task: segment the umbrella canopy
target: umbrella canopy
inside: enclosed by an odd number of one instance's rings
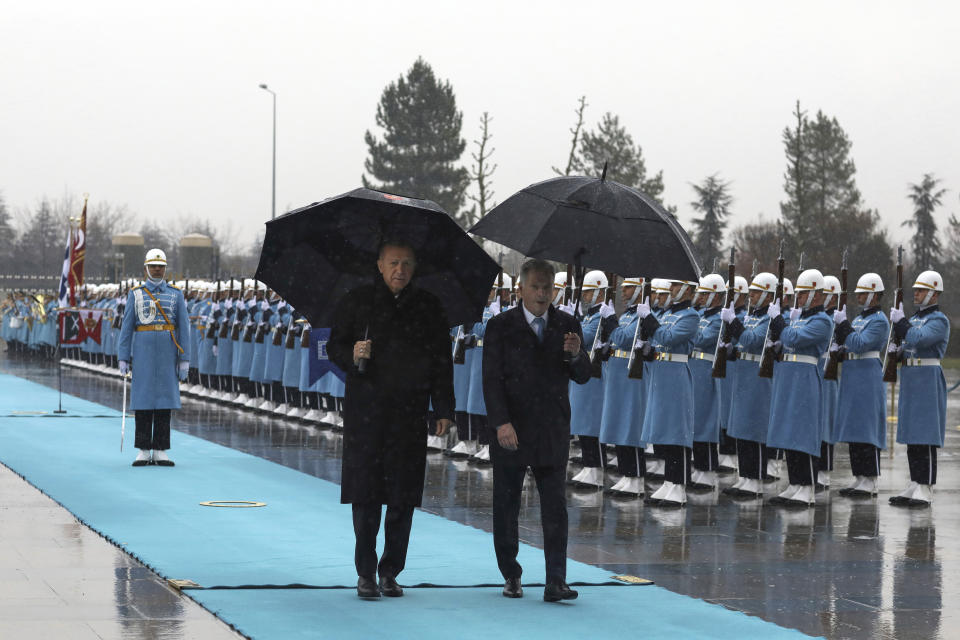
[[[697,280],[700,272],[690,238],[672,215],[650,197],[637,190],[609,180],[577,176],[563,176],[536,183],[514,194],[493,209],[469,231],[514,249],[525,255],[571,264],[588,265],[592,268],[628,276],[653,276],[678,279]]]
[[[473,323],[481,317],[491,286],[500,270],[498,264],[434,202],[360,188],[296,210],[268,222],[256,277],[267,284],[318,327],[330,326],[337,303],[343,295],[356,287],[381,277],[376,267],[380,244],[385,239],[400,239],[410,244],[416,252],[417,265],[412,283],[436,295],[443,305],[451,325]]]

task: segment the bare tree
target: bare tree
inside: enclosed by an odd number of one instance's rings
[[[556,167],[552,167],[552,170],[558,175],[566,176],[570,175],[577,163],[577,152],[580,139],[580,135],[584,122],[584,115],[587,104],[585,95],[578,100],[579,105],[576,111],[577,117],[577,121],[574,127],[570,131],[573,137],[566,167],[564,171],[562,171]]]
[[[489,160],[495,149],[489,146],[492,135],[489,131],[489,125],[492,120],[489,116],[488,112],[484,112],[481,118],[481,139],[473,141],[477,148],[477,152],[470,152],[473,162],[470,172],[470,179],[476,182],[478,195],[468,194],[468,198],[475,203],[475,206],[465,213],[467,228],[471,227],[491,209],[495,204],[492,200],[494,193],[490,185],[490,179],[497,167],[496,163],[490,166]]]

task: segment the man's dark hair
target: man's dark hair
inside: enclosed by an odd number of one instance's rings
[[[384,250],[388,247],[403,248],[409,249],[416,257],[416,250],[407,240],[397,237],[386,237],[381,242],[378,251],[378,258],[382,258]]]
[[[536,258],[530,258],[523,263],[520,270],[519,283],[525,284],[528,278],[532,273],[536,273],[546,275],[551,282],[554,280],[556,272],[554,266],[549,262],[545,260]]]

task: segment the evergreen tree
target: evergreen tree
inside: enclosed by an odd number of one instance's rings
[[[584,175],[601,177],[605,162],[607,166],[607,178],[627,186],[635,188],[660,202],[664,188],[662,171],[648,178],[641,147],[635,144],[633,138],[619,122],[619,117],[607,111],[595,131],[584,131],[581,136],[579,154],[574,163],[574,169]]]
[[[879,214],[864,207],[855,179],[856,169],[850,154],[852,144],[837,120],[819,111],[813,121],[802,111],[798,101],[794,114],[797,124],[784,130],[783,139],[788,163],[784,186],[788,199],[781,203],[781,232],[788,246],[790,255],[797,255],[802,251],[806,253],[808,265],[829,273],[838,271],[844,247],[849,249],[848,266],[852,272],[876,271],[881,274],[889,273],[892,268],[892,251],[884,230],[879,227]]]
[[[723,257],[721,248],[724,231],[727,225],[727,217],[730,213],[729,207],[733,200],[732,196],[728,193],[729,183],[721,180],[715,174],[708,177],[700,184],[691,184],[698,198],[689,204],[703,217],[693,219],[694,230],[692,240],[701,265],[710,265],[715,258],[719,262]]]
[[[1,192],[0,195],[0,272],[7,273],[12,273],[14,270],[15,250],[17,238],[16,231],[12,224],[11,217]]]
[[[43,275],[59,275],[67,236],[66,232],[65,221],[59,221],[47,199],[43,199],[38,207],[29,219],[17,245],[17,271],[28,274]]]
[[[928,173],[924,175],[920,184],[910,184],[908,196],[914,205],[913,217],[903,222],[902,225],[916,229],[911,241],[913,266],[918,270],[937,269],[941,257],[942,247],[933,215],[935,209],[942,204],[941,199],[947,189],[936,189],[940,181]]]
[[[461,136],[462,113],[457,110],[455,95],[449,82],[437,80],[431,66],[419,57],[407,73],[385,87],[377,107],[375,124],[383,130],[382,140],[367,130],[365,137],[369,155],[364,164],[367,174],[362,177],[364,186],[409,196],[433,200],[465,227],[467,223],[461,211],[470,177],[466,168],[458,165],[467,143]]]

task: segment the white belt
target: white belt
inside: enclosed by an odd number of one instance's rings
[[[762,359],[762,354],[754,354],[745,352],[739,353],[739,359],[747,361],[751,361],[760,362]]]
[[[845,360],[857,360],[874,358],[879,359],[880,357],[880,351],[870,351],[859,354],[851,353],[845,353]]]
[[[819,358],[811,356],[796,354],[784,354],[782,361],[785,362],[795,362],[815,365],[819,365]]]
[[[908,358],[903,361],[903,366],[940,366],[942,362],[938,359],[934,358]]]
[[[658,352],[657,358],[658,361],[665,361],[680,362],[684,363],[688,362],[688,354],[659,353]]]
[[[711,362],[715,362],[715,354],[709,353],[699,350],[694,350],[690,357],[696,359],[706,360]]]

